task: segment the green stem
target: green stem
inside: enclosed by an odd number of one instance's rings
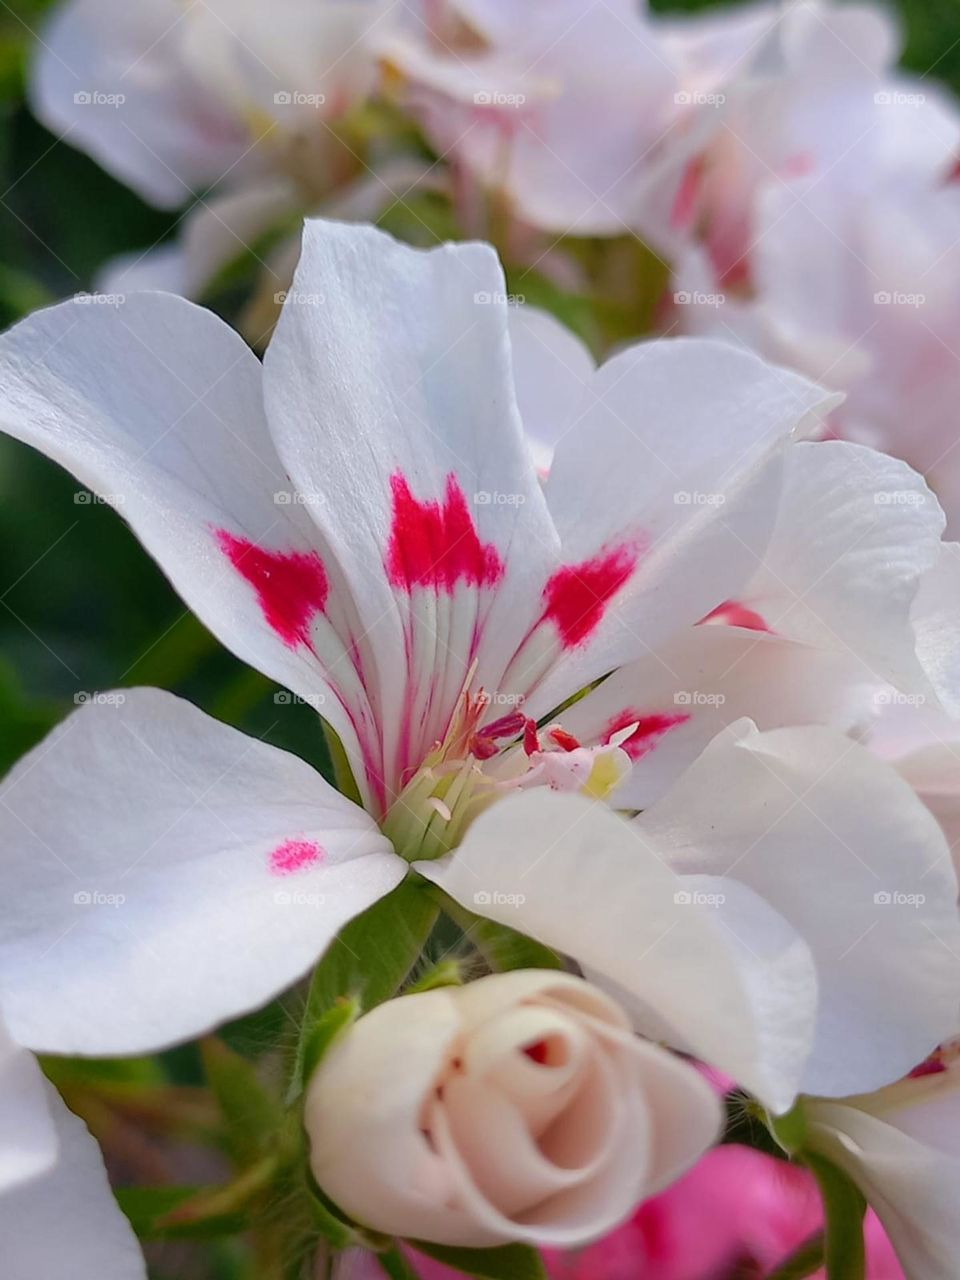
[[[827,1280],[865,1280],[865,1258],[863,1234],[863,1219],[867,1203],[857,1187],[841,1170],[827,1160],[811,1153],[805,1153],[803,1160],[816,1179],[823,1201],[825,1221],[824,1260]]]

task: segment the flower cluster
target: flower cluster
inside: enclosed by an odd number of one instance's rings
[[[142,1280],[141,1237],[250,1235],[263,1278],[371,1274],[614,1277],[619,1258],[661,1280],[716,1280],[760,1267],[837,1280],[954,1280],[960,1244],[960,917],[954,849],[960,835],[960,559],[953,413],[958,111],[941,90],[896,71],[897,33],[880,10],[802,0],[678,23],[619,0],[276,0],[65,0],[42,37],[31,80],[36,114],[157,206],[192,204],[176,240],[105,269],[102,288],[28,315],[0,338],[0,429],[58,463],[130,528],[208,632],[311,716],[320,768],[157,687],[91,693],[0,782],[0,1205],[6,1277]],[[167,1144],[204,1134],[232,1166],[214,1186],[156,1177],[138,1125]],[[285,1013],[285,1029],[249,1055],[228,1047],[227,1024],[268,1006]],[[246,296],[231,325],[202,305],[244,253]],[[172,1085],[158,1054],[201,1039],[204,1085]],[[525,281],[559,311],[586,300],[579,333],[525,299]],[[418,229],[399,238],[376,225],[401,206]],[[736,1148],[762,1130],[767,1154]]]

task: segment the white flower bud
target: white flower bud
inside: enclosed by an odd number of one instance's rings
[[[487,1246],[519,1240],[570,1248],[602,1235],[628,1215],[638,1201],[654,1193],[686,1169],[717,1136],[720,1123],[719,1101],[694,1069],[663,1049],[635,1038],[621,1009],[598,989],[577,977],[552,971],[517,971],[388,1001],[360,1019],[326,1055],[310,1082],[304,1119],[311,1142],[311,1165],[319,1186],[351,1217],[377,1231],[450,1245]]]

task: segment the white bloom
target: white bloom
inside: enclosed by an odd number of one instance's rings
[[[913,1075],[874,1094],[831,1101],[812,1099],[804,1101],[808,1144],[845,1170],[859,1186],[880,1219],[896,1251],[907,1280],[955,1280],[960,1244],[960,1093],[956,1047],[947,1046]]]
[[[632,1036],[626,1017],[608,997],[578,978],[556,972],[518,971],[387,1002],[360,1019],[329,1051],[314,1074],[306,1097],[305,1124],[311,1143],[311,1165],[318,1183],[348,1214],[373,1229],[452,1245],[487,1246],[518,1240],[571,1248],[603,1234],[629,1214],[636,1204],[678,1177],[718,1137],[722,1112],[712,1089],[694,1069],[664,1050]]]
[[[506,194],[515,213],[530,225],[558,233],[619,235],[635,226],[639,200],[646,197],[647,168],[700,102],[715,104],[724,79],[772,20],[776,11],[766,6],[734,14],[680,22],[655,19],[633,0],[585,6],[581,0],[530,0],[521,6],[493,0],[455,0],[439,6],[415,4],[404,29],[383,29],[379,42],[384,59],[402,79],[405,105],[417,116],[436,150],[486,186]]]
[[[542,489],[524,443],[514,380],[503,275],[488,248],[464,244],[422,254],[369,229],[308,222],[301,265],[263,366],[215,316],[169,295],[133,295],[119,309],[64,304],[29,318],[0,341],[0,421],[102,491],[124,494],[123,514],[206,625],[244,658],[318,709],[342,738],[367,810],[340,796],[303,762],[214,722],[176,698],[150,690],[83,707],[12,771],[2,790],[0,888],[0,999],[21,1041],[51,1052],[133,1053],[189,1036],[268,999],[308,969],[340,927],[403,879],[409,858],[456,849],[448,864],[420,864],[469,905],[549,941],[629,993],[644,1028],[657,1027],[781,1109],[800,1085],[845,1094],[897,1078],[941,1039],[952,1015],[960,945],[954,877],[938,827],[891,770],[844,737],[819,728],[731,729],[685,775],[679,758],[652,788],[661,797],[631,826],[580,796],[527,787],[533,775],[558,788],[600,795],[620,781],[626,755],[640,774],[700,708],[647,709],[635,685],[628,718],[579,741],[561,724],[537,732],[535,724],[605,673],[727,628],[695,624],[739,599],[771,545],[795,560],[804,594],[839,555],[823,595],[872,663],[908,682],[915,678],[908,599],[938,547],[939,514],[879,518],[898,554],[852,521],[863,556],[843,557],[843,511],[859,512],[874,480],[868,466],[839,482],[841,451],[792,444],[795,433],[833,402],[806,381],[721,344],[665,341],[625,350],[587,379]],[[844,502],[808,529],[795,513],[819,463]],[[878,886],[911,891],[924,876],[924,905],[911,913],[874,911]],[[815,619],[795,603],[801,640],[817,636]],[[675,498],[707,488],[717,501],[704,505]],[[879,612],[873,592],[887,588],[897,607]],[[527,885],[510,883],[530,863]]]
[[[72,1115],[46,1080],[32,1055],[12,1042],[0,1023],[0,1234],[3,1240],[3,1273],[5,1280],[35,1280],[68,1274],[72,1280],[146,1280],[146,1268],[133,1232],[113,1199],[97,1145],[76,1116]]]

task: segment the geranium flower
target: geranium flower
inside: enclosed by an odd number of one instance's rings
[[[601,676],[654,650],[740,596],[775,529],[792,435],[830,402],[815,385],[720,344],[666,341],[626,350],[598,370],[540,488],[517,413],[502,275],[492,251],[476,244],[416,252],[371,229],[308,222],[301,265],[264,365],[213,315],[169,295],[137,295],[116,309],[71,302],[30,317],[2,340],[2,422],[102,492],[122,496],[121,510],[198,616],[238,654],[318,708],[343,741],[364,808],[341,796],[303,762],[218,724],[174,697],[136,690],[81,708],[12,771],[3,788],[0,996],[20,1040],[58,1052],[132,1053],[190,1036],[276,994],[311,966],[343,923],[398,885],[412,861],[470,907],[544,939],[626,993],[644,1030],[693,1051],[778,1108],[789,1105],[801,1081],[823,1094],[875,1087],[902,1074],[940,1040],[952,1015],[960,946],[955,877],[937,823],[893,771],[842,735],[825,729],[731,727],[633,824],[594,801],[619,787],[645,733],[652,754],[674,726],[628,723],[601,742],[583,743],[549,715]],[[910,911],[878,912],[873,896],[888,885],[911,893],[922,876],[924,904]],[[898,551],[906,565],[925,562],[928,529]],[[896,654],[906,620],[895,617],[888,640]],[[675,495],[704,491],[717,500],[692,504]]]
[[[133,1232],[113,1198],[98,1147],[79,1118],[71,1114],[42,1073],[33,1056],[12,1041],[0,1023],[0,1230],[3,1236],[4,1274],[9,1280],[35,1280],[41,1276],[68,1274],[76,1280],[146,1280],[146,1267]]]

